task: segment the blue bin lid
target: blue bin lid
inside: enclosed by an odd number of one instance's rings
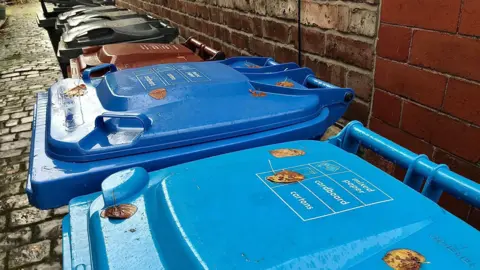
[[[243,73],[228,65],[220,62],[166,64],[109,73],[93,86],[87,83],[85,88],[80,80],[64,80],[52,86],[49,93],[50,102],[47,114],[47,153],[54,159],[77,162],[83,162],[129,155],[178,147],[250,134],[295,124],[316,118],[324,107],[336,102],[344,102],[343,97],[346,92],[354,93],[352,90],[338,88],[338,94],[320,99],[322,89],[311,86],[306,79],[313,76],[312,70],[305,68],[296,68],[290,64],[286,64],[284,69],[264,67],[265,72]],[[288,83],[290,87],[277,86],[278,83]],[[88,82],[88,71],[85,80]]]
[[[479,267],[480,233],[433,202],[369,163],[330,144],[316,141],[296,141],[261,147],[209,158],[148,173],[143,168],[134,168],[116,173],[103,182],[101,192],[74,199],[70,204],[70,215],[64,219],[64,268],[77,269],[78,265],[94,269],[128,269],[134,266],[139,269],[367,269],[392,269],[383,261],[389,252],[404,249],[421,254],[426,259],[420,269],[470,269]],[[127,205],[138,208],[130,218],[119,220],[102,217],[102,211],[114,206]],[[305,180],[288,184],[269,182],[268,177],[283,170],[288,170],[302,174]],[[273,156],[271,150],[294,149],[303,151],[304,155],[280,158]]]

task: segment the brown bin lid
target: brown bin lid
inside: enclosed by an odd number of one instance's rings
[[[95,66],[105,63],[110,63],[115,64],[118,69],[124,69],[141,67],[151,65],[166,63],[189,62],[197,62],[206,60],[195,53],[206,55],[205,50],[211,50],[208,52],[218,54],[218,52],[209,48],[193,39],[189,39],[184,45],[178,44],[141,43],[128,43],[114,44],[84,48],[83,55],[71,60],[71,74],[72,78],[77,78],[81,77],[81,73],[86,67]],[[192,41],[201,44],[192,47]],[[93,74],[93,76],[101,76],[104,74]]]

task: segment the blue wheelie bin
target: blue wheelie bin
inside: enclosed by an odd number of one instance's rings
[[[34,116],[29,175],[26,189],[31,204],[43,210],[64,205],[72,198],[98,191],[103,180],[114,172],[131,167],[140,166],[150,171],[210,156],[257,146],[293,140],[314,138],[322,135],[326,129],[342,116],[354,95],[353,90],[337,87],[315,78],[313,72],[307,68],[300,68],[295,64],[278,64],[267,58],[237,58],[224,61],[167,64],[117,71],[114,65],[107,64],[88,69],[83,72],[83,80],[67,79],[53,85],[47,93],[38,95]],[[111,71],[103,77],[92,82],[90,73],[105,70]]]
[[[327,142],[311,141],[294,141],[244,150],[182,164],[148,173],[144,168],[136,167],[115,173],[102,182],[102,191],[73,199],[69,206],[69,214],[63,219],[63,269],[198,269],[399,269],[479,269],[480,232],[435,204],[442,192],[447,192],[476,206],[480,207],[480,185],[451,172],[445,165],[438,165],[399,146],[366,129],[358,122],[352,122],[339,134]],[[375,151],[408,170],[404,184],[354,154],[360,144]]]

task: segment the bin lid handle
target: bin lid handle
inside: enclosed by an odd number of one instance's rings
[[[82,74],[82,78],[85,84],[89,85],[93,85],[91,83],[91,74],[94,72],[100,71],[106,69],[108,69],[107,73],[111,72],[115,72],[118,70],[116,66],[114,64],[106,63],[108,64],[103,64],[85,69]]]

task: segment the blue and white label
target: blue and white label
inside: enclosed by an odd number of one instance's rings
[[[211,79],[201,72],[196,68],[190,65],[186,64],[182,64],[180,65],[159,65],[152,68],[143,68],[135,70],[135,74],[138,79],[142,85],[146,90],[151,90],[159,87],[159,86],[163,87],[169,85],[173,85],[185,83],[195,83],[211,81]]]
[[[288,205],[300,216],[305,219],[312,218],[325,215],[331,213],[331,211],[325,203],[323,203],[316,198],[315,195],[310,192],[304,187],[300,185],[293,185],[289,186],[283,186],[274,190],[285,202]]]
[[[189,81],[194,82],[203,82],[210,81],[210,79],[204,75],[199,71],[195,69],[191,69],[189,70],[179,71],[181,72],[186,76]]]
[[[162,78],[169,84],[175,84],[188,82],[188,80],[182,75],[177,71],[173,70],[169,70],[171,71],[164,71],[159,73]]]
[[[370,182],[336,161],[321,161],[273,171],[258,173],[257,177],[273,192],[303,221],[307,221],[334,215],[362,208],[381,203],[389,202],[394,199]],[[277,172],[286,169],[300,173],[305,176],[305,180],[295,183],[284,184],[271,182],[266,178]]]
[[[153,73],[149,73],[147,74],[137,75],[138,80],[139,80],[143,87],[147,90],[157,89],[165,86],[166,85],[163,81],[157,74]]]

